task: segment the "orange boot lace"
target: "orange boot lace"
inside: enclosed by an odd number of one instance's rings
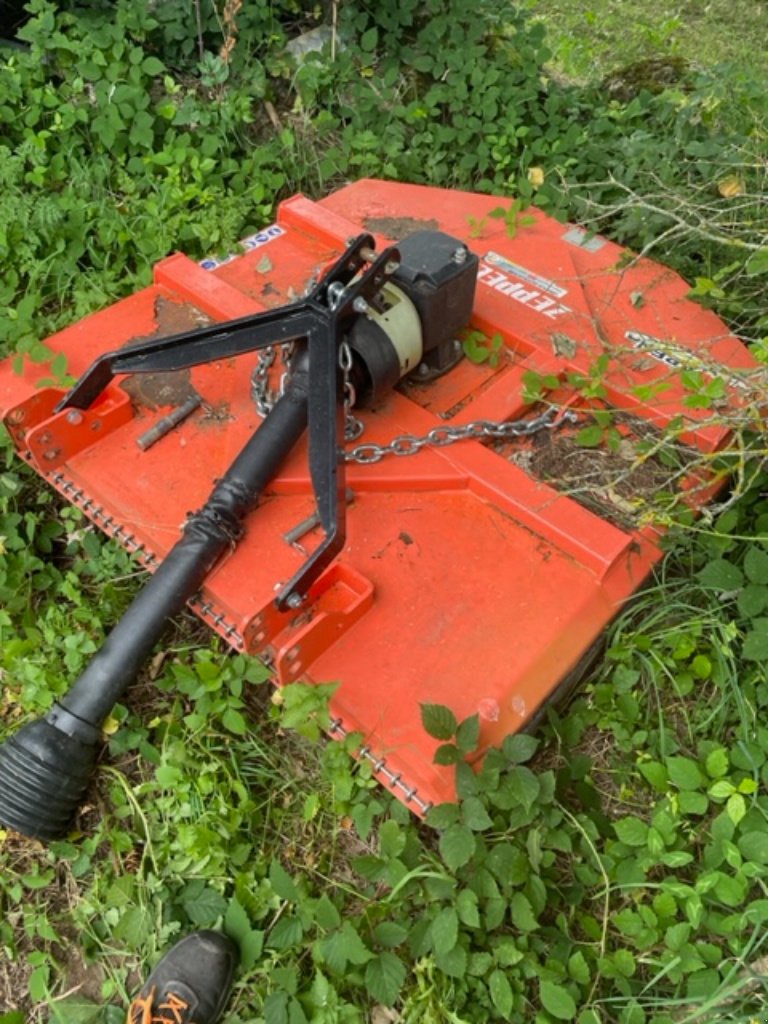
[[[183,1015],[189,1008],[189,1004],[175,993],[169,993],[163,1003],[155,1004],[155,993],[154,989],[145,997],[136,997],[129,1008],[127,1024],[194,1024]]]

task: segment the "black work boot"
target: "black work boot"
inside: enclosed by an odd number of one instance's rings
[[[208,929],[188,935],[171,948],[160,960],[129,1008],[126,1024],[214,1024],[221,1016],[230,994],[238,956],[236,946],[223,934]]]

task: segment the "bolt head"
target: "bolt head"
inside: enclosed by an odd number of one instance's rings
[[[303,604],[303,599],[301,595],[297,593],[293,593],[288,597],[287,602],[287,606],[293,609],[297,609]]]
[[[454,250],[452,258],[454,262],[458,264],[462,264],[466,261],[468,253],[466,247],[461,246]]]
[[[353,303],[353,307],[354,311],[360,314],[365,314],[369,311],[369,307],[367,302],[362,296],[358,296]]]

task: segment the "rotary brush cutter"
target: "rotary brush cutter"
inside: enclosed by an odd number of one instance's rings
[[[447,705],[459,719],[479,715],[478,757],[509,734],[531,726],[547,703],[578,677],[606,626],[660,558],[660,530],[641,514],[659,491],[674,490],[693,509],[711,499],[714,487],[697,467],[729,444],[729,431],[689,398],[684,375],[720,384],[720,405],[736,410],[750,400],[758,368],[745,346],[715,316],[687,299],[687,286],[677,275],[606,240],[532,211],[532,223],[509,235],[494,197],[377,181],[359,181],[316,203],[299,195],[281,204],[276,223],[244,241],[239,255],[197,263],[178,253],[156,265],[153,285],[48,339],[78,382],[70,390],[38,385],[40,366],[0,364],[0,412],[19,452],[60,494],[132,553],[152,575],[79,679],[43,719],[25,725],[0,748],[0,823],[44,840],[64,835],[83,796],[100,750],[102,724],[178,612],[187,604],[236,650],[264,658],[278,683],[340,681],[331,703],[333,736],[357,732],[377,778],[418,814],[454,796],[452,769],[433,762],[437,742],[421,727],[421,704]],[[675,471],[654,461],[657,438],[672,424],[682,445]]]

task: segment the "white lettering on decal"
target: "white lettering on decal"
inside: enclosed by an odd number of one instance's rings
[[[482,262],[478,271],[478,280],[497,291],[547,317],[553,319],[571,311],[569,307],[557,302],[540,291],[529,287],[514,280],[494,267]]]
[[[680,346],[674,346],[680,355],[675,355],[662,346],[672,347],[672,344],[640,331],[631,330],[625,332],[625,336],[635,349],[646,353],[658,361],[675,370],[688,368],[706,373],[711,376],[720,375],[693,354]],[[745,381],[735,376],[725,378],[727,385],[732,388],[745,391],[751,390],[750,385]],[[718,366],[716,371],[725,370],[727,368]]]

